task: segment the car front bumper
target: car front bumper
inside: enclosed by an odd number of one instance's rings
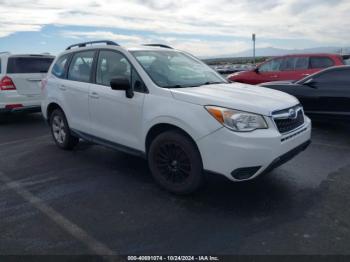
[[[225,176],[232,181],[245,181],[254,179],[259,176],[266,173],[283,164],[307,148],[311,140],[311,130],[312,126],[309,118],[305,117],[305,122],[303,126],[288,134],[284,135],[280,134],[277,129],[270,128],[263,130],[258,130],[248,133],[239,133],[231,131],[226,128],[222,128],[211,134],[203,138],[196,141],[202,157],[203,165],[204,169],[211,173],[220,174]]]

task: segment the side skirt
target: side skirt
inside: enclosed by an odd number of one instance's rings
[[[122,145],[91,135],[77,130],[71,129],[72,135],[73,135],[89,142],[100,145],[119,151],[129,154],[141,157],[145,159],[146,159],[146,153],[142,151],[138,150]]]

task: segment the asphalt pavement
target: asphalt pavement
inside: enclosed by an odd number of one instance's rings
[[[208,176],[206,185],[196,194],[181,197],[170,194],[158,187],[152,180],[145,160],[88,143],[82,143],[72,152],[63,151],[57,148],[51,139],[48,128],[39,114],[24,116],[20,115],[0,119],[0,254],[139,254],[213,254],[217,255],[240,254],[345,254],[350,255],[350,146],[349,127],[324,123],[314,123],[312,145],[293,160],[254,182],[244,183],[233,183],[217,176]]]

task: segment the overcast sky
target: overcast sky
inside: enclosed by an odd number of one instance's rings
[[[134,45],[140,43],[166,43],[201,56],[209,56],[235,53],[251,48],[251,35],[254,31],[258,37],[258,47],[266,47],[271,46],[281,48],[294,49],[327,46],[350,46],[350,0],[195,0],[57,0],[0,0],[0,51],[23,52],[49,52],[57,54],[69,44],[87,40],[110,39],[125,45]]]

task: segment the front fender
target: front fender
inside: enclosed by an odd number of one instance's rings
[[[173,99],[172,97],[168,98],[159,98],[155,103],[154,98],[148,100],[147,98],[144,105],[144,120],[142,134],[143,134],[142,141],[145,147],[147,135],[153,126],[160,124],[169,124],[181,129],[185,132],[195,141],[197,141],[222,127],[205,109],[203,106],[198,105]]]

